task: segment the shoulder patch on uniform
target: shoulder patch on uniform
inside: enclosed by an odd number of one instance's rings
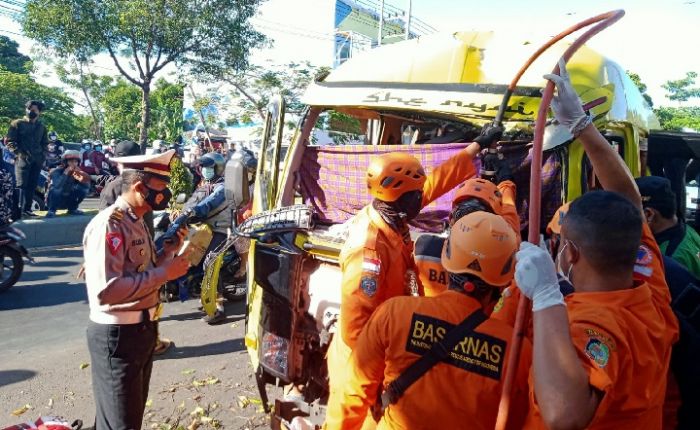
[[[362,264],[362,272],[369,273],[376,275],[380,274],[381,266],[381,262],[379,259],[368,257],[364,257]]]
[[[376,294],[377,288],[377,281],[375,277],[367,276],[361,278],[360,287],[364,294],[371,298]]]
[[[608,364],[610,353],[610,349],[604,342],[599,339],[595,337],[590,337],[585,347],[584,351],[587,357],[594,361],[598,367],[603,368]]]
[[[118,207],[113,209],[112,213],[110,214],[109,219],[112,221],[116,221],[118,222],[122,220],[124,216],[124,214],[123,210]]]
[[[123,244],[124,240],[122,234],[118,232],[109,232],[106,236],[107,247],[112,255],[116,255],[119,249]]]
[[[638,265],[647,265],[651,263],[653,259],[653,255],[647,246],[641,245],[638,250],[637,254],[636,263]]]

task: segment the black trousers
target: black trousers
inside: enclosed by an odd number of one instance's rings
[[[41,172],[43,163],[35,161],[31,161],[21,156],[18,156],[15,161],[15,166],[16,186],[19,190],[19,200],[20,210],[25,211],[30,211],[31,209],[34,194],[37,187],[38,179]]]
[[[87,331],[88,348],[91,356],[92,382],[96,411],[95,430],[141,430],[145,406],[148,396],[154,349],[156,341],[156,322],[146,321],[138,324],[120,325],[107,325],[90,322]]]

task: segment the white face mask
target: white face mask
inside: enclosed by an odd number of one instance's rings
[[[573,284],[570,277],[573,266],[573,264],[569,266],[568,270],[565,274],[561,265],[561,261],[564,249],[572,242],[567,241],[560,249],[557,255],[556,262],[557,272],[560,278],[561,279],[568,283],[573,287]]]

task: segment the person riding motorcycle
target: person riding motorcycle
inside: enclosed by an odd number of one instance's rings
[[[58,139],[58,135],[54,130],[48,133],[49,144],[48,142],[46,153],[45,168],[49,169],[53,168],[57,166],[61,163],[61,158],[64,151],[64,147],[62,142]]]
[[[201,157],[200,161],[201,173],[203,180],[186,203],[181,213],[190,221],[200,221],[208,225],[212,230],[212,239],[207,250],[207,254],[217,248],[227,239],[229,229],[233,222],[233,213],[235,209],[235,202],[226,198],[224,178],[226,159],[219,153],[208,153]],[[204,318],[205,322],[212,324],[219,323],[225,319],[222,302],[217,300],[217,309],[215,314]]]

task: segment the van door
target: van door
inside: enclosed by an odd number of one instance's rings
[[[280,151],[282,140],[285,111],[286,105],[282,96],[278,95],[269,103],[266,109],[265,121],[259,155],[259,159],[255,195],[257,202],[254,202],[254,213],[268,210],[274,208],[278,190]]]

